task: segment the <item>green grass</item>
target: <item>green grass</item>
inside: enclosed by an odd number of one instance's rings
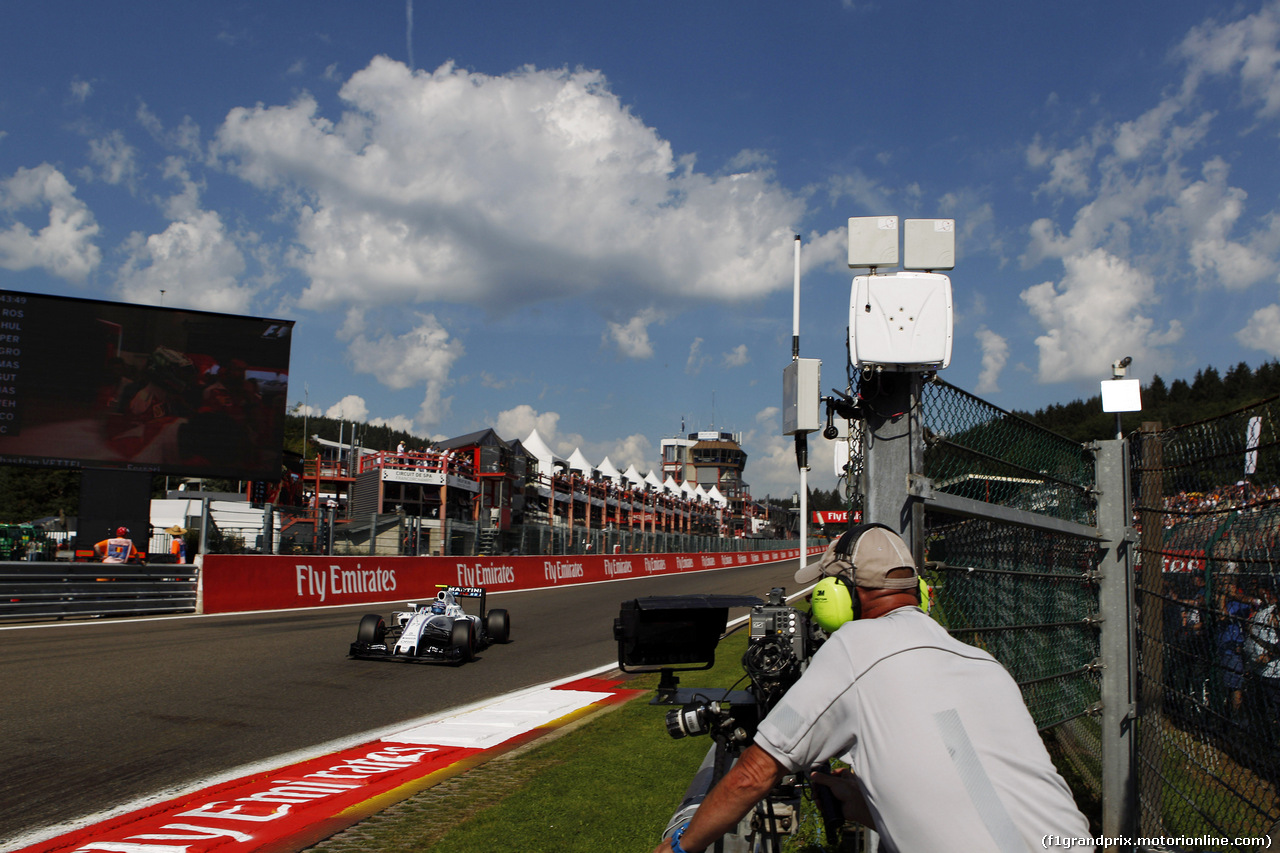
[[[589,718],[525,750],[497,758],[399,804],[312,848],[330,853],[358,850],[368,853],[528,851],[652,851],[712,742],[706,737],[670,739],[663,720],[670,707],[647,704],[657,683],[657,675],[636,675],[625,686],[649,691],[636,699]],[[682,674],[681,687],[732,687],[742,676],[740,659],[746,645],[745,632],[738,632],[721,643],[713,670]]]

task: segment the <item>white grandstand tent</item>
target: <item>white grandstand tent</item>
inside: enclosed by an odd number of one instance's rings
[[[666,493],[676,495],[682,494],[682,490],[671,475],[668,475],[662,485],[662,490]]]
[[[601,476],[610,480],[617,486],[620,486],[622,481],[622,475],[616,468],[607,456],[606,456],[601,463],[598,469]]]
[[[644,483],[659,492],[663,490],[663,483],[657,476],[654,471],[651,470],[644,478]]]
[[[576,471],[588,477],[592,476],[593,467],[579,448],[575,448],[568,460],[568,469]]]
[[[557,458],[535,428],[522,443],[526,451],[538,461],[539,471],[543,476],[550,476],[553,472],[556,462],[560,462],[563,467],[564,461]]]
[[[712,486],[708,493],[708,498],[715,503],[723,507],[728,507],[728,501],[719,490],[717,486]]]
[[[692,500],[698,498],[697,491],[689,481],[686,481],[680,485],[680,490],[685,497],[686,498]]]
[[[625,481],[634,488],[643,488],[646,482],[644,478],[638,471],[633,462],[627,469],[622,476]]]

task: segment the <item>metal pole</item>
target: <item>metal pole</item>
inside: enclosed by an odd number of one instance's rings
[[[1130,497],[1127,444],[1122,440],[1098,442],[1097,475],[1099,494],[1097,516],[1100,541],[1099,583],[1101,682],[1101,743],[1103,807],[1102,832],[1107,837],[1132,837],[1137,834],[1138,812],[1135,768],[1137,708],[1134,657],[1136,633],[1131,551],[1136,542],[1136,534],[1129,525]]]
[[[1161,769],[1165,749],[1163,741],[1164,629],[1163,581],[1162,570],[1163,519],[1158,510],[1164,503],[1163,451],[1158,423],[1144,422],[1142,426],[1141,454],[1140,505],[1146,508],[1140,513],[1141,535],[1141,608],[1139,615],[1143,646],[1139,682],[1141,719],[1138,750],[1141,763],[1139,801],[1141,834],[1154,836],[1161,834],[1164,828],[1162,807],[1165,793]]]
[[[797,463],[799,468],[800,492],[798,531],[800,548],[799,567],[803,570],[807,565],[808,558],[807,547],[808,517],[807,473],[809,468],[808,461],[807,434],[798,434],[796,438],[797,452]],[[799,359],[800,348],[799,337],[800,313],[800,264],[801,236],[796,234],[794,242],[793,326],[792,354],[794,362]]]
[[[263,544],[262,551],[266,554],[272,554],[276,553],[274,539],[274,507],[272,503],[265,503],[263,511]]]
[[[327,520],[326,533],[323,553],[327,556],[333,555],[333,547],[335,536],[336,508],[331,506],[326,508]]]
[[[864,473],[864,522],[881,522],[899,533],[911,548],[919,563],[923,555],[923,507],[909,496],[909,475],[923,470],[923,434],[918,422],[922,378],[920,373],[884,371],[862,386],[867,414],[863,423]]]
[[[207,497],[202,497],[201,500],[202,505],[200,530],[199,553],[203,555],[207,553],[209,510],[209,501]]]
[[[799,325],[800,303],[800,261],[801,235],[796,235],[794,241],[794,274],[793,297],[793,328],[792,351],[793,360],[799,358]]]
[[[800,505],[799,510],[800,514],[799,525],[800,553],[800,567],[804,568],[807,564],[807,526],[808,510],[807,487],[807,476],[808,466],[800,467]]]

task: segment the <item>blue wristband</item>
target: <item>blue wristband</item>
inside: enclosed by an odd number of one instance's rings
[[[674,832],[670,839],[672,853],[690,853],[681,846],[680,841],[689,825],[689,821],[686,821]]]

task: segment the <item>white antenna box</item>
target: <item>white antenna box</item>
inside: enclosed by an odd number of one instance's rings
[[[809,358],[796,358],[784,368],[783,387],[784,391],[783,410],[783,435],[793,435],[818,431],[821,427],[820,416],[820,378],[821,360]]]
[[[955,265],[955,221],[951,219],[908,219],[903,222],[903,268],[909,270],[943,271],[953,269]]]
[[[924,371],[946,368],[950,363],[953,332],[953,313],[950,278],[938,273],[901,271],[885,275],[862,275],[854,277],[851,291],[849,325],[849,356],[856,367],[872,366],[897,371]]]
[[[897,216],[874,216],[848,218],[848,264],[850,268],[862,267],[885,268],[897,266],[899,261],[899,221]]]

